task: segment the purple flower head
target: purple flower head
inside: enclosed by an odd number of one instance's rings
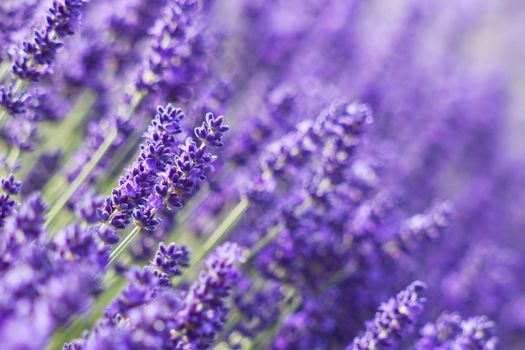
[[[24,118],[17,118],[15,119],[9,119],[5,125],[2,133],[5,138],[9,144],[20,149],[24,151],[31,151],[35,148],[35,144],[38,140],[38,130],[33,122]]]
[[[17,213],[7,220],[5,226],[5,233],[17,239],[20,243],[29,243],[34,240],[45,239],[46,232],[44,228],[45,216],[47,210],[47,206],[44,202],[39,193],[34,193],[25,200],[20,207]]]
[[[104,246],[99,239],[98,229],[95,227],[83,227],[79,224],[75,223],[60,232],[54,239],[55,250],[60,260],[65,262],[72,261],[89,262],[97,266],[101,269],[106,267],[109,257],[108,247]],[[114,242],[116,238],[109,236],[112,234],[105,230],[100,236],[110,242]]]
[[[193,52],[191,37],[188,31],[192,23],[192,15],[197,9],[197,1],[176,0],[169,2],[164,11],[161,19],[157,21],[153,32],[154,38],[154,42],[151,48],[151,52],[143,69],[136,83],[137,90],[153,91],[160,86],[169,86],[173,89],[176,85],[193,82],[195,75],[199,74],[198,69],[195,65],[196,56],[199,52]]]
[[[402,337],[413,325],[420,313],[422,312],[424,299],[420,294],[426,287],[422,282],[415,281],[405,289],[379,307],[374,319],[367,324],[365,333],[355,338],[352,343],[347,349],[356,350],[363,350],[372,348],[379,349],[387,349],[395,346]]]
[[[99,227],[97,231],[98,236],[102,242],[107,243],[105,244],[111,245],[116,244],[119,240],[120,239],[118,233],[113,229],[109,227]]]
[[[1,185],[3,190],[9,194],[12,195],[16,195],[20,193],[22,186],[21,182],[19,181],[15,181],[14,176],[15,175],[11,174],[6,178],[1,180]]]
[[[476,316],[463,320],[458,313],[451,313],[445,312],[440,315],[435,322],[428,322],[420,331],[420,338],[415,346],[415,350],[434,349],[444,350],[449,349],[467,350],[474,349],[492,350],[496,348],[498,340],[495,336],[495,324],[487,318],[483,316]]]
[[[238,282],[234,292],[234,302],[236,308],[242,316],[242,320],[236,326],[235,331],[239,332],[245,337],[254,337],[261,332],[273,326],[278,319],[280,312],[279,303],[284,297],[281,285],[277,283],[270,283],[267,285],[259,287],[255,287],[248,278],[243,278]],[[235,346],[233,337],[230,337],[230,346]]]
[[[451,220],[452,208],[450,202],[441,202],[434,205],[425,213],[416,215],[410,218],[405,224],[400,235],[405,237],[412,236],[417,239],[419,237],[426,237],[433,240],[439,236],[439,232],[449,225]]]
[[[461,324],[462,320],[460,315],[457,313],[449,313],[445,312],[440,315],[435,322],[429,322],[422,327],[420,331],[420,338],[414,347],[418,350],[431,349],[440,349],[450,345],[450,341],[454,339],[461,330]]]
[[[207,271],[200,274],[199,279],[190,289],[175,317],[177,335],[175,343],[188,348],[204,348],[209,346],[223,327],[228,311],[225,298],[228,296],[238,277],[238,273],[236,269],[236,264],[243,261],[243,251],[237,244],[228,242],[216,248],[215,252],[206,260]]]
[[[73,35],[80,19],[81,11],[83,7],[87,2],[86,0],[65,0],[63,3],[56,0],[54,0],[52,8],[49,9],[49,14],[47,17],[47,22],[50,27],[52,27],[58,37],[64,37]]]
[[[157,195],[165,199],[166,204],[173,208],[180,208],[184,199],[194,194],[198,189],[200,183],[206,179],[206,172],[213,169],[212,164],[217,157],[207,150],[213,145],[208,146],[204,143],[198,144],[193,138],[188,137],[183,144],[180,144],[172,164],[168,165],[168,170],[164,173],[155,186],[155,191]],[[222,144],[222,132],[216,133],[215,145]],[[225,131],[226,126],[221,123],[217,124],[220,129]],[[215,122],[215,118],[209,120]],[[204,125],[208,125],[206,120]]]
[[[398,256],[401,251],[407,253],[415,250],[415,248],[420,246],[422,242],[438,239],[450,224],[452,213],[452,207],[450,203],[445,201],[434,204],[433,206],[424,213],[414,215],[405,221],[399,231],[393,239],[386,243],[386,248],[388,252],[394,256]]]
[[[155,184],[159,181],[160,172],[165,170],[173,163],[177,152],[178,142],[176,136],[182,131],[179,125],[184,115],[181,109],[175,108],[170,104],[165,107],[159,106],[156,114],[147,131],[144,135],[145,141],[141,146],[138,158],[120,179],[118,187],[113,190],[111,196],[106,198],[103,205],[97,211],[98,216],[102,221],[108,222],[117,229],[121,229],[127,226],[133,217],[134,221],[144,227],[151,230],[158,224],[155,214],[156,210],[162,208],[162,200],[153,192]]]
[[[41,76],[50,71],[58,49],[64,45],[60,40],[73,34],[78,24],[82,10],[87,1],[85,0],[54,0],[52,5],[46,18],[46,26],[39,31],[35,31],[33,40],[24,42],[23,47],[16,55],[16,59],[11,70],[21,79],[26,80],[36,81],[40,80]]]
[[[461,323],[461,332],[452,343],[452,348],[464,350],[471,349],[475,349],[492,350],[496,349],[497,343],[497,339],[495,336],[495,324],[486,317],[482,316],[477,317],[473,317],[466,320]]]
[[[132,217],[135,225],[140,227],[146,230],[150,231],[154,230],[156,226],[160,223],[159,219],[155,217],[156,209],[152,207],[146,206],[141,206],[133,211]]]
[[[373,117],[369,107],[363,104],[357,103],[336,102],[327,110],[321,115],[314,126],[317,139],[323,142],[321,152],[323,159],[322,169],[325,176],[333,181],[340,181],[341,177],[347,166],[348,160],[353,154],[357,145],[361,143],[361,136],[364,131],[366,125],[372,123]]]
[[[143,306],[154,298],[159,286],[159,281],[153,269],[149,267],[142,268],[144,269],[134,268],[127,272],[127,277],[129,284],[127,288],[123,291],[121,295],[106,311],[106,316],[110,318],[120,315],[126,315],[131,309]]]
[[[370,110],[366,105],[358,103],[351,103],[336,101],[327,109],[322,111],[316,119],[303,121],[298,124],[295,130],[290,132],[278,141],[268,147],[268,151],[264,154],[261,163],[261,179],[256,179],[248,192],[248,196],[253,199],[260,197],[260,190],[272,191],[278,180],[287,179],[311,162],[315,164],[317,174],[312,177],[310,186],[311,194],[322,198],[324,194],[314,189],[325,179],[332,182],[341,182],[357,147],[360,143],[364,127],[373,120]]]
[[[145,136],[147,139],[156,140],[168,137],[178,134],[182,132],[180,125],[181,120],[184,118],[184,114],[181,108],[176,108],[171,104],[169,104],[164,107],[162,106],[157,106],[157,113],[151,123]],[[165,142],[172,140],[162,140]]]
[[[69,264],[64,270],[57,273],[46,283],[45,289],[44,301],[48,306],[50,313],[55,321],[58,325],[66,324],[75,313],[80,312],[92,301],[92,297],[99,294],[99,282],[97,278],[97,269],[92,266],[82,262],[78,264]]]
[[[18,2],[14,1],[5,1],[0,4],[0,41],[2,48],[6,48],[15,43],[17,38],[21,33],[25,34],[32,21],[35,11],[40,4],[40,0],[35,0],[31,1]],[[6,58],[8,52],[2,52],[0,55],[0,61]]]
[[[17,204],[17,202],[12,199],[9,194],[0,194],[0,227],[4,226],[5,220],[8,217],[12,214]]]
[[[188,249],[184,246],[179,246],[173,243],[167,246],[162,242],[161,242],[153,260],[153,266],[158,269],[160,277],[168,280],[175,276],[178,276],[182,274],[181,268],[189,267],[190,258]]]
[[[38,193],[34,193],[25,200],[16,213],[14,209],[16,202],[10,200],[8,195],[0,195],[0,201],[1,206],[0,209],[0,214],[4,215],[2,218],[3,231],[0,237],[0,271],[5,270],[19,259],[25,247],[31,244],[40,244],[45,241],[47,233],[44,228],[45,215],[47,207]]]
[[[175,341],[173,333],[176,326],[174,316],[181,306],[180,302],[183,292],[175,290],[171,283],[171,278],[181,274],[181,268],[189,266],[189,252],[185,247],[172,244],[167,246],[160,242],[156,257],[150,265],[142,268],[132,267],[126,274],[128,285],[116,300],[109,307],[105,308],[105,318],[99,322],[91,333],[87,333],[83,338],[66,345],[66,349],[108,349],[114,346],[125,349],[146,349],[173,348]]]
[[[50,153],[46,153],[40,156],[34,168],[28,173],[23,182],[22,190],[22,194],[26,195],[31,193],[37,191],[41,190],[51,177],[53,173],[57,170],[60,164],[62,157],[62,152],[60,151]]]
[[[11,87],[7,88],[1,84],[0,89],[0,107],[7,111],[10,115],[14,115],[21,114],[26,112],[26,104],[31,100],[31,96],[27,94],[22,94],[19,96],[15,96],[13,92]]]
[[[96,195],[95,191],[89,190],[80,197],[82,198],[75,198],[74,209],[76,216],[85,222],[85,223],[94,224],[98,222],[99,218],[97,214],[97,209],[102,206],[104,198]]]
[[[223,133],[229,130],[229,126],[223,125],[223,116],[216,116],[212,113],[207,113],[205,118],[206,118],[201,127],[195,129],[195,135],[205,144],[214,147],[222,147],[223,145],[222,139]]]

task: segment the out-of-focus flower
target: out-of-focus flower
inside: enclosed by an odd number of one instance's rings
[[[365,333],[355,339],[348,348],[355,350],[375,348],[380,349],[392,347],[396,345],[406,332],[410,330],[422,310],[424,299],[420,294],[426,286],[420,282],[414,282],[398,294],[393,298],[384,303],[379,307],[374,319],[367,324]]]
[[[40,30],[34,32],[34,37],[32,41],[24,41],[22,49],[15,55],[15,62],[12,68],[14,73],[21,79],[33,81],[38,81],[45,74],[50,71],[58,49],[63,45],[62,39],[73,34],[76,29],[81,16],[81,11],[87,1],[85,0],[55,0],[49,10],[46,20],[46,25]]]

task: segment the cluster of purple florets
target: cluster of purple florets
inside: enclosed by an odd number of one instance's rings
[[[199,183],[206,179],[205,172],[211,168],[211,163],[215,160],[215,156],[207,151],[209,147],[221,147],[223,134],[229,129],[223,122],[223,116],[214,117],[213,113],[208,113],[201,127],[195,128],[195,134],[201,144],[189,136],[183,143],[178,141],[176,137],[181,131],[179,124],[184,115],[181,110],[174,108],[171,104],[164,107],[158,107],[157,114],[145,135],[146,141],[140,147],[140,153],[136,161],[119,181],[119,186],[113,190],[111,196],[106,199],[104,204],[98,211],[99,218],[117,229],[124,229],[133,218],[134,223],[148,230],[152,230],[161,222],[155,218],[156,212],[165,208],[176,209],[181,208],[185,198],[190,197],[199,187]]]
[[[16,54],[15,63],[12,68],[14,73],[21,79],[33,81],[37,81],[50,69],[55,59],[57,51],[64,44],[60,39],[73,35],[77,27],[81,15],[81,11],[87,1],[85,0],[65,0],[61,1],[53,1],[46,18],[46,25],[42,30],[34,32],[34,36],[33,40],[24,42],[22,50]]]

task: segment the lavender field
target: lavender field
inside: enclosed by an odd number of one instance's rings
[[[525,5],[522,1],[454,0],[0,0],[0,350],[226,350],[333,350],[462,350],[525,349],[525,43]]]

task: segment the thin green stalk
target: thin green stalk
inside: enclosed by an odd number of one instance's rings
[[[51,223],[60,212],[65,205],[71,197],[78,189],[84,182],[110,147],[117,136],[117,129],[112,129],[108,136],[88,163],[83,167],[81,172],[70,185],[65,192],[57,201],[50,210],[48,216],[46,223],[46,227]]]
[[[92,311],[85,315],[77,318],[66,327],[54,332],[50,342],[47,348],[49,350],[62,349],[63,344],[81,336],[83,331],[86,329],[90,329],[103,314],[103,309],[113,301],[121,292],[126,285],[126,279],[122,277],[118,276],[113,281],[112,279],[110,286],[96,299],[95,304],[91,309]]]
[[[20,154],[20,148],[16,146],[12,146],[9,151],[6,158],[6,169],[3,169],[3,174],[1,175],[8,175],[8,172],[12,171],[15,167],[18,158]]]
[[[249,201],[247,198],[243,198],[233,209],[225,219],[221,223],[204,244],[202,249],[194,257],[192,265],[196,265],[216,247],[231,231],[247,209],[249,205]]]
[[[131,152],[135,153],[134,149],[138,148],[142,134],[142,132],[137,132],[130,135],[126,141],[126,144],[121,148],[118,151],[112,159],[111,163],[108,168],[107,174],[111,175],[119,173],[119,168],[122,164],[127,163],[126,161]]]
[[[20,92],[24,89],[27,84],[26,82],[20,79],[17,79],[15,85],[13,89],[13,94],[16,94]],[[9,117],[9,113],[4,109],[0,109],[0,127],[2,127],[5,123]]]
[[[217,350],[226,344],[225,339],[229,334],[237,325],[242,319],[240,310],[233,304],[227,321],[221,332],[216,339],[217,345],[213,348]],[[250,297],[254,295],[260,288],[264,287],[264,285],[267,281],[260,278],[253,278],[252,280],[253,282],[249,290],[245,294],[246,297]]]
[[[60,216],[59,216],[49,225],[48,230],[48,235],[49,239],[50,239],[63,228],[65,227],[75,219],[75,216],[69,211],[63,211]]]
[[[4,81],[9,73],[11,66],[11,62],[7,60],[0,64],[0,82],[4,82]]]
[[[295,312],[300,305],[301,299],[295,290],[291,289],[287,294],[285,298],[281,304],[286,305],[291,304],[281,313],[279,319],[273,328],[259,336],[255,340],[250,349],[261,349],[259,350],[267,349],[271,341],[273,340],[280,330],[287,316]]]
[[[63,119],[61,123],[57,125],[54,123],[43,130],[48,132],[47,133],[46,141],[33,152],[31,154],[30,152],[31,158],[24,162],[25,167],[20,173],[26,173],[31,170],[36,162],[43,153],[55,149],[58,144],[61,150],[65,150],[69,148],[76,136],[75,132],[83,122],[86,116],[90,111],[96,100],[95,95],[91,91],[86,90],[77,98],[73,107]]]
[[[61,210],[71,197],[84,182],[109,149],[117,137],[118,135],[118,130],[114,127],[106,137],[103,143],[99,147],[91,159],[82,169],[80,173],[69,186],[65,193],[60,196],[50,211],[46,225],[47,226]],[[127,112],[123,115],[129,120],[145,97],[147,93],[137,92],[133,96]]]
[[[267,235],[265,236],[256,243],[250,250],[248,254],[247,260],[249,261],[251,260],[265,247],[274,239],[275,239],[282,230],[283,229],[283,225],[282,224],[278,224],[271,228]]]
[[[111,266],[114,262],[127,247],[129,244],[141,230],[141,226],[136,226],[119,244],[110,254],[108,266]]]

